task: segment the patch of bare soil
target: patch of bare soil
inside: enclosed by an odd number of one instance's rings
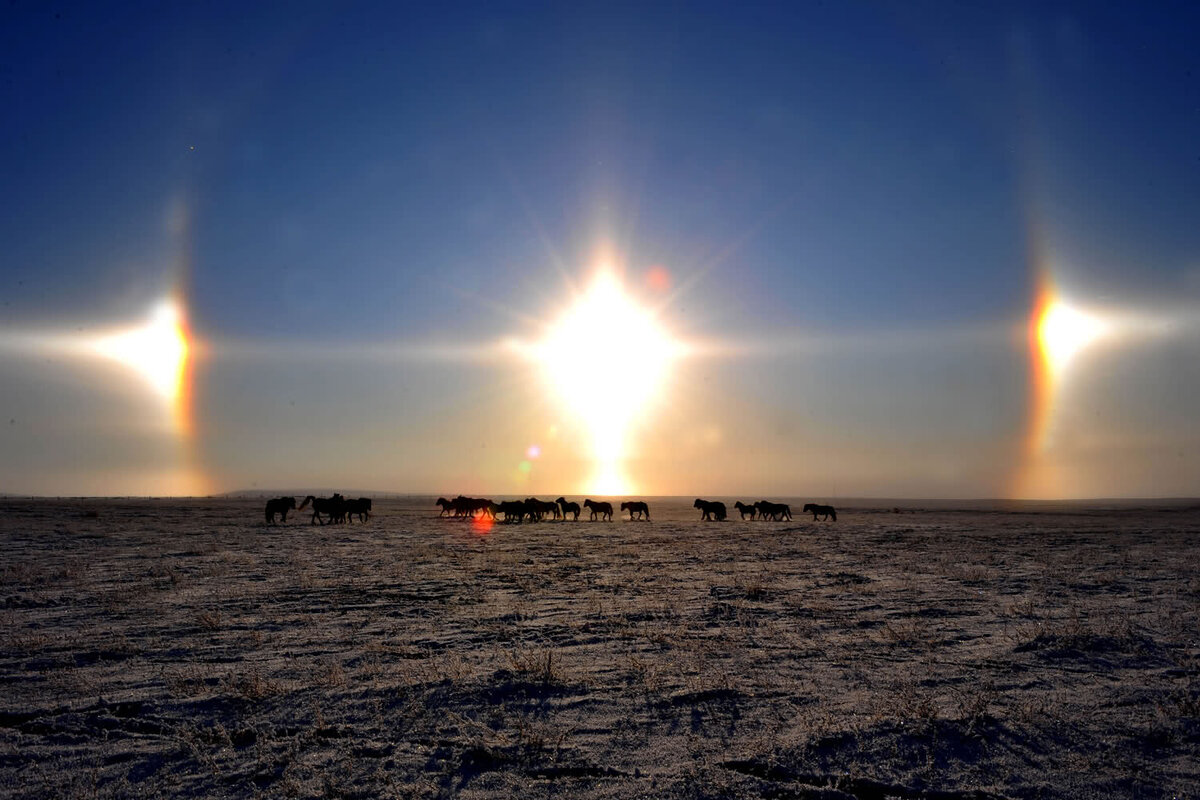
[[[698,522],[687,505],[656,504],[654,522],[500,524],[485,533],[416,502],[382,502],[368,524],[312,527],[304,514],[281,526],[264,526],[259,502],[215,500],[181,504],[155,501],[2,501],[0,508],[0,791],[6,797],[344,797],[981,798],[1188,797],[1200,783],[1200,513],[1178,508],[1040,513],[843,511],[838,522]]]

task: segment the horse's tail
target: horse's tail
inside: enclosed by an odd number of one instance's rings
[[[303,510],[309,505],[310,501],[312,501],[316,498],[310,495],[311,496],[307,496],[297,510]]]
[[[837,521],[837,517],[836,510],[832,507],[830,507],[829,510],[832,521]]]

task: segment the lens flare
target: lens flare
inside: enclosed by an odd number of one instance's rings
[[[624,463],[629,452],[633,430],[650,405],[662,393],[672,361],[678,356],[678,346],[665,332],[653,314],[635,305],[611,270],[599,270],[590,285],[566,313],[550,325],[543,339],[533,349],[532,355],[542,367],[545,380],[564,405],[588,427],[590,438],[590,453],[595,472],[582,491],[609,495],[625,493],[633,488],[624,473]],[[564,364],[578,365],[579,369],[565,372]]]
[[[495,519],[487,514],[481,514],[471,519],[471,529],[476,535],[485,536],[490,533],[495,523]]]
[[[654,265],[647,272],[645,278],[646,285],[651,289],[657,292],[665,292],[671,287],[671,277],[669,271],[664,267],[660,265]]]

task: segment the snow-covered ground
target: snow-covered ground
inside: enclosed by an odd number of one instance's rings
[[[700,522],[688,501],[651,501],[653,522],[500,524],[490,527],[439,517],[431,499],[381,501],[368,524],[313,527],[302,512],[282,526],[264,526],[261,500],[131,501],[0,500],[0,794],[15,797],[765,797],[1187,797],[1200,785],[1200,509],[1064,507],[1041,511],[841,509],[837,523],[806,520],[795,503],[792,522]]]

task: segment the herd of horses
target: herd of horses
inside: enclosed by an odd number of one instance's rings
[[[505,522],[519,524],[526,520],[530,522],[539,522],[549,516],[553,519],[567,519],[568,515],[576,522],[584,509],[588,509],[591,520],[611,521],[615,512],[611,502],[586,499],[582,505],[561,497],[554,501],[543,501],[533,497],[522,500],[504,501],[497,503],[489,499],[471,498],[460,495],[452,500],[440,496],[434,504],[442,507],[439,516],[464,517],[473,518],[477,515],[498,520],[502,514]],[[629,501],[621,503],[620,510],[629,512],[630,519],[650,519],[649,505],[641,501]]]
[[[612,502],[585,499],[583,506],[561,497],[554,501],[543,501],[533,497],[522,500],[495,502],[489,499],[473,498],[460,495],[452,499],[439,497],[435,504],[442,508],[439,516],[466,518],[484,517],[497,520],[502,514],[505,522],[519,524],[524,521],[539,522],[549,516],[553,519],[567,519],[570,513],[572,520],[577,521],[583,508],[590,510],[590,520],[612,521],[614,513]],[[779,520],[792,520],[790,505],[761,500],[750,505],[739,501],[734,504],[742,519]],[[727,510],[724,502],[704,500],[697,498],[692,507],[701,510],[701,520],[722,521],[727,520]],[[629,513],[630,520],[650,519],[649,505],[643,501],[626,501],[621,503],[620,510]],[[813,513],[813,520],[821,519],[837,521],[836,511],[832,506],[809,503],[804,505],[803,513]]]
[[[779,520],[792,520],[791,510],[788,504],[760,500],[752,504],[747,504],[740,501],[734,503],[734,507],[740,514],[742,519]],[[708,501],[696,499],[694,508],[701,509],[701,519],[721,521],[726,519],[727,513],[725,504],[719,501]],[[837,521],[836,511],[833,506],[808,503],[803,506],[803,513],[812,513],[814,522],[820,519]]]
[[[297,508],[295,497],[285,496],[268,500],[265,511],[265,519],[268,524],[275,524],[277,515],[286,523],[288,510],[303,510],[311,504],[313,511],[310,524],[353,524],[353,517],[358,516],[360,522],[364,522],[369,518],[372,508],[372,500],[368,498],[347,499],[340,494],[335,493],[331,498],[318,498],[312,495],[307,496]]]
[[[615,512],[611,502],[587,499],[581,504],[560,497],[553,501],[543,501],[533,497],[496,503],[489,499],[471,498],[460,495],[452,499],[439,497],[435,503],[442,508],[440,516],[467,518],[483,517],[514,524],[539,522],[547,517],[577,521],[585,508],[590,512],[589,520],[612,521]],[[277,515],[284,523],[290,510],[301,511],[312,505],[311,524],[352,524],[355,516],[363,523],[371,516],[372,500],[368,498],[348,499],[336,493],[332,497],[319,498],[309,494],[298,507],[294,497],[288,496],[270,499],[266,502],[265,517],[267,524],[275,524]],[[733,504],[743,519],[776,520],[792,520],[790,505],[761,500],[750,505],[739,501]],[[701,520],[722,521],[727,519],[726,505],[720,501],[710,501],[697,498],[692,507],[701,510]],[[625,501],[620,504],[620,512],[628,512],[630,520],[650,520],[650,509],[645,501]],[[832,506],[808,503],[803,506],[803,513],[812,513],[814,519],[837,520],[836,510]]]

